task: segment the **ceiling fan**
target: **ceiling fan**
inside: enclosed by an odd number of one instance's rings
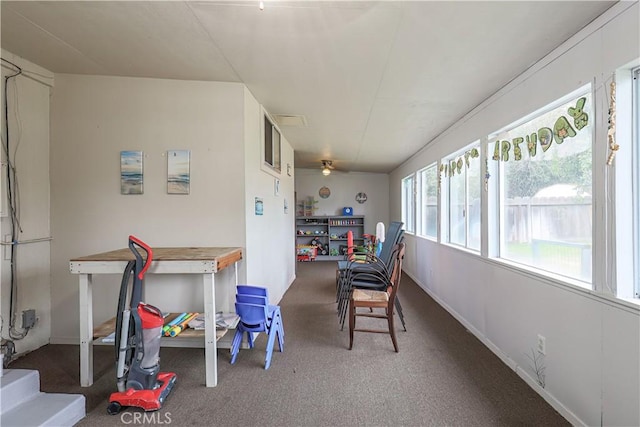
[[[323,160],[321,161],[322,165],[322,173],[324,176],[328,176],[334,168],[332,165],[332,161],[330,160]]]

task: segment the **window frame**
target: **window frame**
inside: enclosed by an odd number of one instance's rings
[[[439,223],[439,217],[438,212],[440,203],[439,202],[439,193],[437,181],[440,177],[438,171],[438,162],[434,162],[421,169],[417,172],[417,176],[416,185],[417,185],[416,198],[416,235],[432,240],[437,241],[438,239]],[[425,180],[423,177],[428,173],[433,173],[436,179],[435,206],[436,210],[435,219],[435,235],[426,234],[429,227],[425,225],[425,208],[426,204],[425,185]]]
[[[441,161],[441,167],[445,169],[439,170],[440,176],[440,194],[439,201],[441,206],[440,221],[440,225],[441,241],[454,247],[470,251],[479,255],[481,254],[483,238],[482,232],[483,210],[482,212],[483,199],[481,182],[482,170],[481,162],[482,156],[480,156],[482,144],[480,139],[477,139],[445,157]],[[478,247],[470,247],[470,198],[468,166],[463,165],[464,175],[464,227],[465,231],[464,240],[464,244],[451,241],[451,178],[455,177],[446,172],[453,162],[460,158],[464,158],[466,153],[473,150],[477,151],[477,158],[471,158],[470,162],[479,162],[480,171],[477,184],[479,193],[479,200],[480,216],[478,224],[480,228],[480,239]]]
[[[596,159],[596,116],[598,112],[595,104],[597,100],[592,83],[587,83],[555,100],[490,134],[487,139],[486,150],[486,155],[489,163],[494,163],[490,169],[494,171],[495,179],[489,192],[495,194],[495,198],[488,204],[491,210],[488,215],[491,222],[487,227],[492,231],[486,236],[489,241],[495,240],[495,245],[489,249],[489,258],[501,263],[514,266],[519,269],[527,271],[532,271],[543,277],[552,279],[584,289],[595,290],[595,265],[593,257],[597,247],[595,227],[592,222],[591,237],[591,263],[592,267],[591,276],[588,281],[561,273],[539,268],[534,265],[503,257],[503,218],[505,218],[505,204],[502,202],[505,198],[504,166],[505,162],[501,160],[495,162],[492,158],[494,153],[496,140],[502,139],[504,135],[574,99],[586,94],[590,94],[592,103],[590,120],[592,128],[589,133],[591,137],[591,193],[592,197],[590,215],[595,216],[596,187],[594,185],[594,178]],[[542,149],[538,145],[538,150]]]
[[[275,121],[265,109],[261,107],[261,169],[266,172],[272,175],[277,176],[281,175],[282,171],[282,134]],[[267,132],[270,127],[271,132]]]
[[[634,209],[632,221],[633,235],[633,257],[634,261],[633,270],[633,297],[637,299],[640,298],[640,259],[640,219],[640,140],[640,66],[631,70],[632,88],[632,105],[631,109],[632,117],[632,139],[631,137],[632,169],[633,173],[632,180],[632,197]]]
[[[411,234],[415,234],[416,216],[416,174],[412,173],[401,180],[401,217],[404,227],[405,232]],[[407,195],[405,183],[411,182],[411,187],[409,193],[411,196],[411,200],[407,201]],[[409,201],[410,206],[406,206]],[[409,219],[408,214],[412,215]]]

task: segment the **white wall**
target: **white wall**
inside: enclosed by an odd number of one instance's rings
[[[408,245],[405,269],[419,284],[520,375],[573,424],[640,426],[640,311],[638,307],[588,291],[568,286],[429,240],[408,236],[404,239]],[[400,219],[401,179],[408,175],[477,139],[481,138],[587,83],[595,82],[596,136],[594,186],[594,206],[605,206],[604,161],[606,157],[606,118],[608,102],[603,89],[616,69],[638,60],[640,55],[639,8],[637,2],[619,4],[470,113],[390,175],[391,219]],[[603,253],[606,225],[600,208],[594,211],[594,241],[596,286],[601,288],[607,269]],[[546,337],[546,386],[543,390],[535,382],[531,363],[527,356],[536,345],[538,333]]]
[[[52,342],[78,343],[78,277],[69,273],[70,258],[126,247],[129,233],[135,235],[154,247],[187,246],[245,246],[245,185],[243,84],[57,74],[51,102],[51,155],[52,231],[54,236],[51,259]],[[146,300],[168,311],[189,311],[202,309],[202,286],[196,277],[153,275],[146,279]],[[166,151],[172,149],[191,149],[191,191],[189,195],[170,195],[166,193]],[[120,195],[120,150],[144,150],[144,195]],[[120,274],[94,277],[94,321],[99,323],[115,315]],[[233,300],[231,295],[217,294],[217,309],[227,308]],[[246,278],[245,262],[239,265],[240,281]],[[233,269],[223,270],[228,276]]]
[[[270,300],[274,303],[278,302],[295,278],[295,236],[294,227],[295,209],[294,198],[293,149],[283,136],[281,140],[281,172],[267,172],[261,168],[261,147],[262,111],[258,103],[246,88],[244,94],[245,122],[245,174],[246,232],[247,236],[246,243],[247,283],[255,285],[268,287],[270,292]],[[255,197],[263,200],[263,215],[255,215]],[[275,194],[275,179],[280,182],[278,195]],[[285,213],[284,207],[285,199],[289,210]],[[291,174],[286,172],[288,163]]]
[[[19,219],[22,232],[17,236],[18,242],[51,237],[49,217],[50,209],[49,166],[49,101],[50,89],[53,84],[53,73],[3,50],[2,57],[20,66],[25,74],[9,80],[8,88],[10,149],[12,160],[16,169],[19,188]],[[18,354],[29,351],[48,343],[51,325],[50,282],[50,241],[16,245],[17,259],[17,286],[16,327],[20,333],[22,324],[22,310],[35,308],[37,319],[36,325],[23,340],[14,340]],[[0,294],[3,338],[9,338],[10,308],[10,263],[4,255],[11,250],[8,246],[1,249],[2,256],[0,264],[1,280]],[[6,198],[6,157],[2,149],[2,196],[1,236],[11,235]],[[14,68],[6,68],[3,60],[2,67],[2,93],[4,93],[4,77],[15,73]],[[4,125],[4,100],[1,115],[3,146],[5,142]]]
[[[352,207],[355,215],[365,215],[365,233],[375,234],[376,224],[382,222],[388,225],[389,221],[389,176],[385,174],[335,171],[328,176],[323,176],[319,167],[315,169],[306,169],[300,168],[296,169],[295,189],[298,202],[312,196],[318,201],[315,215],[342,215],[343,207]],[[360,204],[355,199],[355,195],[361,192],[367,193],[367,202]],[[331,193],[329,197],[325,199],[321,198],[318,192],[324,186],[328,187]]]

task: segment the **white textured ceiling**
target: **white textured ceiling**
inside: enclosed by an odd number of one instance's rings
[[[271,114],[305,115],[307,128],[281,127],[284,134],[295,150],[296,167],[320,167],[320,159],[332,159],[339,169],[354,171],[389,172],[478,104],[609,8],[614,1],[446,1],[384,1],[380,2],[266,1],[262,12],[257,1],[43,1],[1,1],[1,47],[57,73],[72,73],[243,82]]]

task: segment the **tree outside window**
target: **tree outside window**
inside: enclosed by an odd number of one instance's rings
[[[563,275],[586,282],[591,282],[592,218],[592,124],[593,118],[591,92],[586,92],[561,101],[535,117],[505,132],[501,131],[489,146],[489,153],[494,152],[493,159],[500,161],[500,257],[547,271]]]

